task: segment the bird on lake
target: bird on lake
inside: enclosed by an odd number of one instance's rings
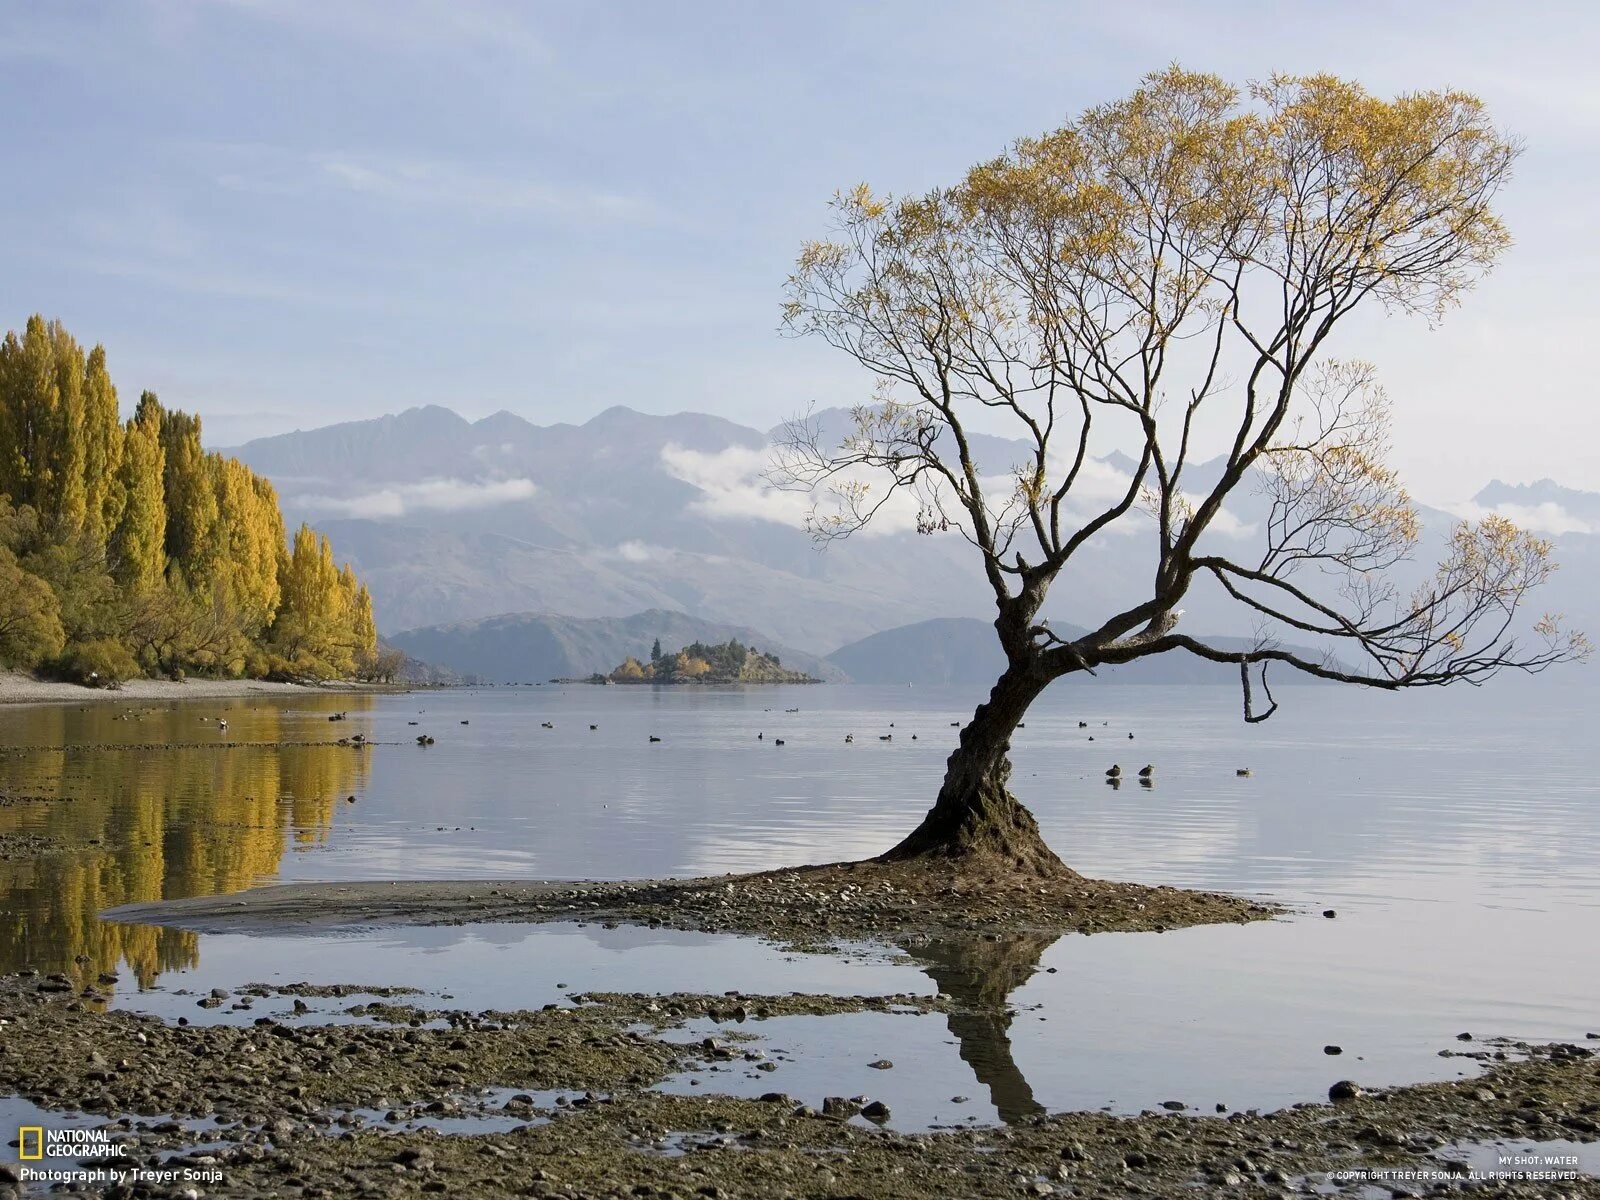
[[[218,719],[218,729],[224,731],[228,728],[228,722],[224,719]]]
[[[785,744],[784,739],[779,738],[775,738],[775,746],[782,746]]]
[[[853,734],[846,734],[844,740],[846,744],[853,744]]]
[[[764,740],[764,731],[762,732],[758,732],[758,740]]]
[[[598,724],[589,724],[589,730],[594,731],[598,729]]]
[[[887,742],[892,740],[892,734],[887,734],[885,735],[880,735],[879,740],[882,741]]]
[[[658,743],[662,741],[661,737],[654,735],[649,735],[649,743]]]
[[[1107,777],[1112,778],[1119,778],[1123,774],[1119,763],[1114,765],[1105,772]]]
[[[1154,766],[1148,764],[1140,769],[1138,773],[1141,778],[1147,779],[1153,776],[1154,772]]]
[[[1130,731],[1127,735],[1128,739],[1132,740],[1134,738],[1134,734]]]

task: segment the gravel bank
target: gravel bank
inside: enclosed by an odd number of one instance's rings
[[[116,689],[92,688],[66,682],[41,680],[25,673],[0,671],[0,704],[37,704],[148,701],[170,701],[265,696],[286,696],[322,693],[385,692],[411,690],[393,685],[350,683],[310,685],[252,680],[193,679],[182,681],[143,679],[129,680]]]
[[[891,941],[948,933],[1160,931],[1192,925],[1269,919],[1284,911],[1271,903],[1222,894],[1090,879],[1077,876],[1030,882],[951,875],[927,867],[866,861],[698,879],[607,882],[447,881],[277,885],[229,895],[120,906],[103,914],[107,919],[209,932],[269,932],[380,925],[584,919],[709,932],[747,933],[810,949],[848,940]]]
[[[1263,1113],[1062,1113],[1005,1127],[907,1134],[875,1125],[870,1099],[770,1094],[758,1100],[665,1095],[651,1089],[667,1072],[743,1055],[739,1033],[687,1044],[659,1036],[699,1015],[725,1020],[730,1003],[749,1021],[793,1013],[869,1011],[890,1003],[929,1003],[916,997],[574,996],[572,1006],[510,1013],[426,1010],[406,1005],[357,1004],[360,1023],[318,1023],[318,1014],[240,1026],[169,1025],[153,1018],[99,1011],[103,984],[81,987],[65,977],[31,974],[0,979],[0,1086],[52,1110],[95,1113],[128,1152],[119,1165],[185,1167],[217,1174],[203,1194],[244,1198],[445,1195],[483,1197],[868,1197],[879,1198],[1069,1196],[1088,1198],[1231,1196],[1263,1200],[1316,1193],[1354,1196],[1483,1193],[1506,1197],[1600,1197],[1600,1179],[1475,1183],[1467,1180],[1454,1144],[1492,1140],[1590,1142],[1600,1139],[1600,1062],[1588,1048],[1479,1042],[1465,1053],[1485,1066],[1475,1079],[1375,1091],[1343,1086],[1348,1099]],[[497,1125],[445,1135],[407,1123],[416,1116],[494,1120]],[[1430,1181],[1374,1188],[1351,1171],[1425,1172]],[[263,998],[274,989],[245,986],[201,1005]],[[107,1195],[183,1196],[182,1185],[108,1191]],[[182,1118],[205,1118],[216,1123],[197,1133]],[[490,1086],[529,1089],[512,1095],[484,1092]],[[1,1190],[16,1169],[0,1166]]]

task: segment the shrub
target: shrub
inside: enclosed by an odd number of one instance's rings
[[[116,640],[107,638],[92,640],[70,648],[54,661],[51,673],[63,679],[87,686],[114,688],[126,680],[137,676],[141,673],[137,662],[127,648]]]

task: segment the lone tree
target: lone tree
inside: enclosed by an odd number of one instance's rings
[[[1264,678],[1270,664],[1336,682],[1391,689],[1480,682],[1508,667],[1532,672],[1588,652],[1582,635],[1518,615],[1525,597],[1554,570],[1549,544],[1496,517],[1454,528],[1436,570],[1409,570],[1421,523],[1395,473],[1385,465],[1387,404],[1368,365],[1334,357],[1334,331],[1361,308],[1440,319],[1494,262],[1510,240],[1492,205],[1519,152],[1471,95],[1447,90],[1381,99],[1337,77],[1276,77],[1241,91],[1217,77],[1172,68],[1147,77],[1134,93],[971,169],[960,183],[913,198],[877,198],[865,185],[835,197],[835,236],[805,245],[789,282],[786,327],[844,350],[876,376],[876,392],[838,445],[809,417],[788,425],[770,479],[817,495],[808,525],[819,540],[845,538],[887,512],[914,519],[920,533],[956,530],[975,548],[998,609],[994,625],[1008,664],[952,752],[938,799],[918,828],[879,861],[938,859],[957,869],[1066,873],[1008,787],[1010,736],[1032,702],[1056,678],[1176,650],[1239,667],[1245,721],[1263,721],[1277,708]],[[1050,587],[1074,559],[1122,522],[1143,522],[1151,555],[1148,591],[1063,638],[1039,617]],[[1256,624],[1248,650],[1212,645],[1177,628],[1186,592],[1214,587]],[[1254,491],[1266,508],[1259,554],[1228,556],[1204,539],[1233,494]],[[974,446],[1004,422],[1028,447],[1016,463],[980,462]],[[1133,449],[1109,493],[1101,451]],[[1193,482],[1202,444],[1225,451],[1204,484]],[[1316,655],[1285,649],[1275,633],[1320,643]]]

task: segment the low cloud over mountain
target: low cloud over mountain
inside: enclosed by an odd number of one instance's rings
[[[372,587],[380,627],[387,632],[519,612],[619,618],[656,608],[742,628],[818,653],[888,630],[946,616],[992,619],[992,600],[970,547],[955,532],[926,538],[912,533],[913,513],[893,511],[876,531],[819,549],[801,527],[811,498],[773,489],[762,477],[771,457],[772,435],[706,414],[651,416],[617,406],[580,425],[536,426],[506,411],[472,422],[441,406],[428,406],[385,417],[259,439],[233,451],[277,484],[291,519],[307,519],[327,531]],[[1454,520],[1496,512],[1555,537],[1562,568],[1540,604],[1596,631],[1600,495],[1545,482],[1516,486],[1493,482],[1457,511],[1423,510],[1427,535],[1411,572],[1419,580]],[[1051,616],[1088,625],[1148,589],[1152,523],[1137,509],[1076,558],[1052,593]],[[1248,556],[1265,514],[1264,499],[1243,488],[1208,536],[1231,555]],[[1256,632],[1231,602],[1198,586],[1185,599],[1185,626],[1197,633],[1251,637]],[[1084,502],[1099,506],[1125,486],[1134,463],[1115,453],[1085,465]],[[1000,482],[1025,452],[1021,443],[979,434],[972,441],[984,475]],[[815,417],[824,441],[837,441],[850,418],[840,409]],[[1185,475],[1190,490],[1201,493],[1215,479],[1217,464],[1195,463]]]

